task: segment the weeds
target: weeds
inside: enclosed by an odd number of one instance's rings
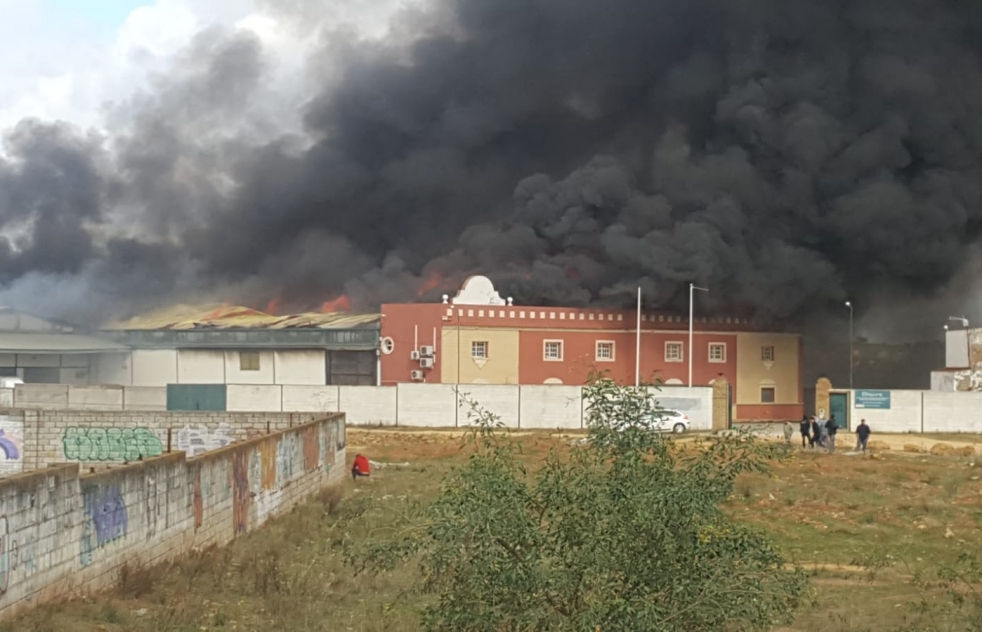
[[[121,597],[131,599],[138,599],[151,593],[161,570],[150,567],[137,559],[125,563],[119,568],[117,578],[117,594]]]

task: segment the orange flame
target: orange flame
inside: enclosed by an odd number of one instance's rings
[[[443,282],[443,276],[436,270],[429,272],[426,276],[418,290],[417,295],[418,297],[422,297],[429,292],[440,287]]]
[[[321,313],[327,313],[346,312],[350,310],[351,306],[350,301],[347,296],[342,295],[337,298],[324,303],[321,309]]]

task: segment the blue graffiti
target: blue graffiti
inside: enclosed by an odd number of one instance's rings
[[[82,537],[80,541],[80,558],[83,566],[91,563],[93,549],[102,548],[114,541],[126,535],[128,526],[128,516],[126,507],[118,487],[110,486],[105,488],[91,487],[83,490],[83,511],[92,520],[84,525]],[[93,528],[95,533],[95,547],[92,542],[92,534]]]
[[[0,429],[0,448],[4,453],[7,460],[15,460],[19,459],[19,452],[15,443],[4,436],[4,430]]]

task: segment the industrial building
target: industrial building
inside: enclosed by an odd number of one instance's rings
[[[72,325],[57,323],[9,309],[0,309],[0,376],[18,376],[28,383],[70,384],[74,385],[165,386],[172,384],[315,385],[376,385],[378,381],[379,315],[313,314],[274,316],[242,307],[210,306],[202,308],[174,307],[115,324],[98,331],[87,331]]]
[[[731,414],[736,421],[800,419],[803,413],[802,338],[797,334],[764,331],[748,320],[734,317],[697,317],[693,325],[693,342],[690,350],[688,317],[662,313],[642,313],[639,330],[635,311],[519,306],[501,297],[486,277],[471,277],[453,299],[446,297],[443,304],[387,304],[382,306],[381,343],[381,383],[387,385],[408,382],[486,384],[584,384],[594,371],[603,371],[621,383],[634,384],[636,369],[645,380],[655,375],[667,385],[687,385],[691,359],[692,386],[707,386],[722,377],[731,385]],[[640,357],[636,351],[640,336]]]
[[[982,328],[971,328],[966,319],[951,319],[963,321],[964,327],[955,329],[946,327],[945,342],[945,369],[933,371],[931,375],[931,391],[946,391],[975,392],[982,391]]]

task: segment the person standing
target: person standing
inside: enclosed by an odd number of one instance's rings
[[[811,425],[809,420],[807,416],[803,416],[799,428],[802,439],[802,447],[805,448],[806,446],[806,442],[810,444],[811,442],[810,435],[810,431]]]
[[[838,427],[834,413],[827,422],[825,426],[828,436],[829,453],[834,455],[835,449],[835,443]]]
[[[862,418],[860,425],[856,428],[857,440],[857,451],[860,451],[865,454],[867,451],[868,440],[871,433],[870,427],[866,424],[866,420]]]
[[[791,445],[791,439],[793,435],[793,428],[789,420],[784,422],[783,432],[785,440],[786,445],[789,446]]]
[[[811,420],[811,430],[812,432],[810,440],[810,447],[815,447],[816,444],[821,445],[821,432],[819,423],[816,417],[814,415]]]

